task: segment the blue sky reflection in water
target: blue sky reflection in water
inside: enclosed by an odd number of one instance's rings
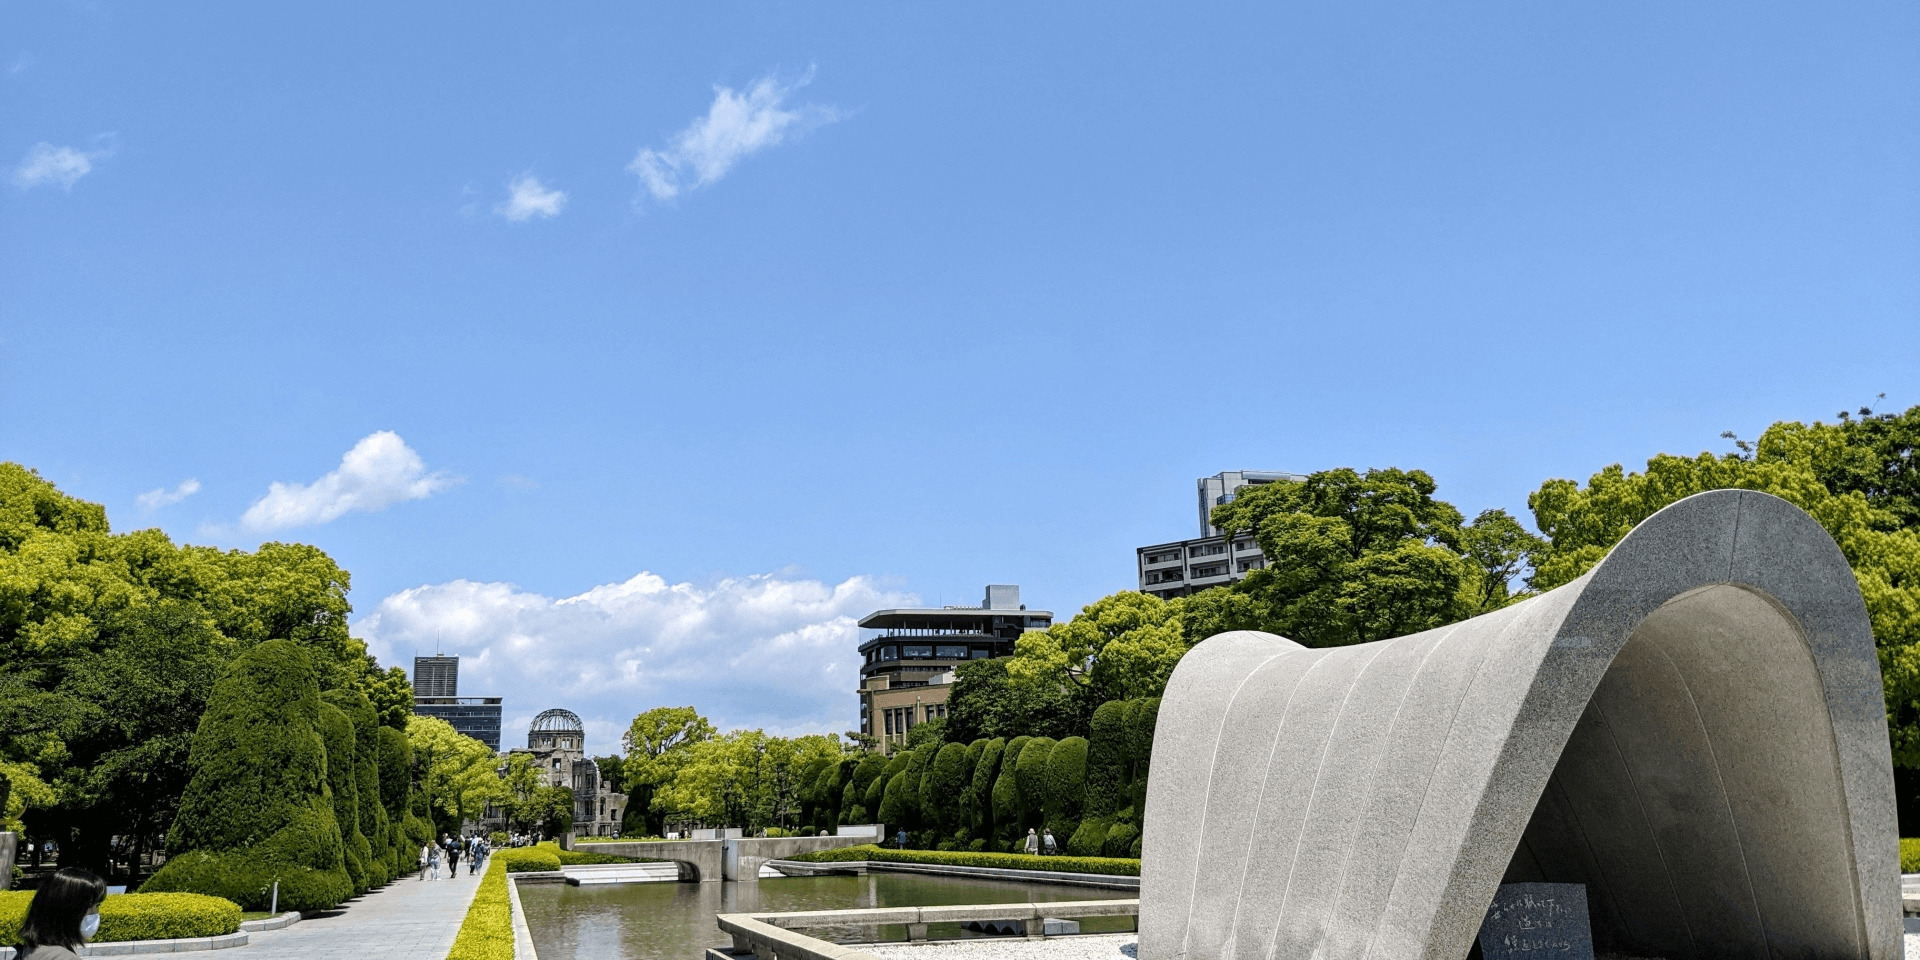
[[[1130,898],[1134,892],[1099,888],[1001,882],[882,873],[861,877],[820,877],[761,880],[757,884],[665,882],[603,886],[529,885],[519,889],[527,919],[543,960],[681,960],[699,956],[704,948],[728,942],[714,923],[718,913],[762,910],[779,912],[870,907]],[[811,935],[844,943],[871,938],[872,934],[849,930],[808,930]],[[881,938],[898,939],[902,932],[883,929]],[[932,936],[952,935],[952,931],[935,928]]]

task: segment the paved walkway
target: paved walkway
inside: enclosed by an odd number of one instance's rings
[[[281,930],[251,933],[247,946],[223,950],[174,953],[165,956],[198,960],[417,960],[441,960],[447,955],[479,884],[480,875],[468,876],[464,863],[457,879],[421,882],[411,877],[399,879],[321,916],[305,920]]]

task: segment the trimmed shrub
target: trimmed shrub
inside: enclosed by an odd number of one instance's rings
[[[1114,816],[1124,805],[1129,741],[1126,719],[1127,702],[1115,700],[1104,703],[1093,713],[1087,759],[1084,815],[1089,818]]]
[[[1021,827],[1042,826],[1046,799],[1047,766],[1056,741],[1045,737],[1030,738],[1020,753],[1014,768],[1020,799]]]
[[[396,874],[390,853],[392,846],[389,818],[383,805],[381,795],[379,727],[378,714],[364,694],[354,689],[342,688],[324,694],[323,698],[343,711],[352,723],[355,735],[354,782],[360,831],[369,843],[368,873],[370,885],[377,886],[388,883]]]
[[[1920,873],[1920,839],[1902,838],[1900,842],[1901,873]]]
[[[862,803],[870,810],[877,813],[882,809],[885,790],[895,776],[904,771],[910,758],[908,751],[898,751],[890,757],[877,775],[869,783],[862,794]],[[884,820],[881,822],[892,823]]]
[[[1143,811],[1152,749],[1160,697],[1149,697],[1127,701],[1126,721],[1128,732],[1127,762],[1129,767],[1126,790],[1128,803],[1139,811]]]
[[[1141,835],[1137,827],[1129,823],[1117,823],[1108,829],[1100,856],[1119,857],[1137,856],[1137,843]]]
[[[488,865],[446,960],[514,960],[514,939],[510,898],[505,871],[500,861]]]
[[[411,803],[411,746],[403,731],[382,724],[376,731],[378,795],[389,825],[389,843],[394,877],[405,875],[417,869],[418,853],[425,840],[415,840],[405,822]]]
[[[1044,808],[1048,824],[1060,838],[1072,833],[1081,817],[1086,790],[1086,761],[1089,743],[1082,737],[1069,737],[1058,742],[1049,753]],[[1055,824],[1073,824],[1063,829]]]
[[[916,863],[1102,874],[1106,875],[1139,876],[1138,858],[1116,858],[1061,856],[1029,856],[1021,854],[981,853],[954,851],[908,850],[904,851],[872,845],[862,845],[795,855],[787,859],[808,862],[829,862],[870,861]]]
[[[911,828],[909,821],[911,807],[905,798],[911,789],[908,785],[908,772],[903,770],[888,779],[880,802],[878,816],[880,821],[892,830]]]
[[[1131,845],[1129,852],[1130,856],[1136,861],[1142,856],[1142,838],[1136,838]]]
[[[968,788],[966,758],[969,747],[956,743],[949,743],[939,748],[923,780],[919,801],[924,820],[932,821],[943,833],[949,834],[963,825],[964,809],[961,803],[962,795]]]
[[[296,910],[328,909],[348,897],[354,889],[345,869],[343,843],[327,780],[326,746],[320,732],[321,704],[314,665],[305,651],[290,641],[270,639],[238,655],[215,686],[195,734],[187,762],[191,775],[168,836],[168,849],[175,854],[142,888],[142,892],[192,892],[224,897],[247,909],[266,909],[274,879],[281,881],[281,905]]]
[[[237,931],[242,916],[239,906],[227,899],[188,893],[137,893],[109,897],[100,906],[100,930],[91,942],[97,943],[139,940],[219,936]],[[33,895],[32,891],[0,892],[0,944],[17,944],[21,927]]]
[[[320,730],[326,746],[328,782],[330,788],[334,817],[342,835],[344,867],[356,895],[363,893],[370,887],[367,861],[371,859],[371,846],[359,827],[357,789],[354,772],[355,754],[355,737],[351,721],[345,712],[323,699],[320,708]]]
[[[562,865],[556,851],[542,846],[510,848],[495,851],[493,856],[498,863],[503,864],[506,872],[513,873],[561,870]]]
[[[1102,856],[1107,836],[1111,828],[1110,824],[1106,820],[1090,818],[1081,822],[1075,831],[1066,842],[1065,849],[1068,854],[1076,856],[1098,857]]]
[[[984,838],[992,833],[994,825],[994,795],[995,780],[1006,745],[1003,739],[995,738],[986,742],[974,770],[970,786],[972,801],[969,811],[969,824],[975,834]]]

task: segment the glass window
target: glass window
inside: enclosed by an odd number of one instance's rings
[[[968,648],[964,646],[943,646],[936,647],[936,654],[938,658],[964,659],[968,658]]]
[[[881,647],[880,654],[880,660],[893,660],[897,658],[898,654],[897,648],[892,646]]]
[[[933,655],[931,646],[916,646],[903,646],[903,656],[906,658],[929,658]]]
[[[976,647],[972,649],[972,659],[986,659],[991,657],[992,653],[990,649],[981,647]]]

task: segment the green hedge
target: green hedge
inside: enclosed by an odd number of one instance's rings
[[[506,869],[503,857],[488,866],[446,960],[514,960],[514,939],[510,895],[507,888]],[[520,851],[500,851],[506,853]]]
[[[1052,871],[1128,876],[1139,876],[1140,860],[1133,858],[1080,857],[1068,856],[1037,856],[976,852],[909,850],[890,849],[869,844],[797,855],[787,859],[806,862],[825,862],[872,861]]]
[[[517,848],[545,852],[554,856],[560,865],[588,865],[622,863],[652,862],[652,858],[637,858],[608,854],[562,850],[555,841],[544,841],[531,848]]]
[[[1920,873],[1920,839],[1908,838],[1901,838],[1900,844],[1901,873]]]
[[[547,871],[557,871],[561,869],[562,864],[554,849],[538,847],[509,848],[496,851],[493,855],[494,860],[503,865],[506,871],[512,873]]]
[[[242,918],[240,907],[228,899],[187,893],[137,893],[109,896],[100,906],[101,928],[92,942],[99,943],[138,940],[218,936],[237,931]],[[32,891],[0,892],[0,944],[17,944],[21,927],[33,895]]]

